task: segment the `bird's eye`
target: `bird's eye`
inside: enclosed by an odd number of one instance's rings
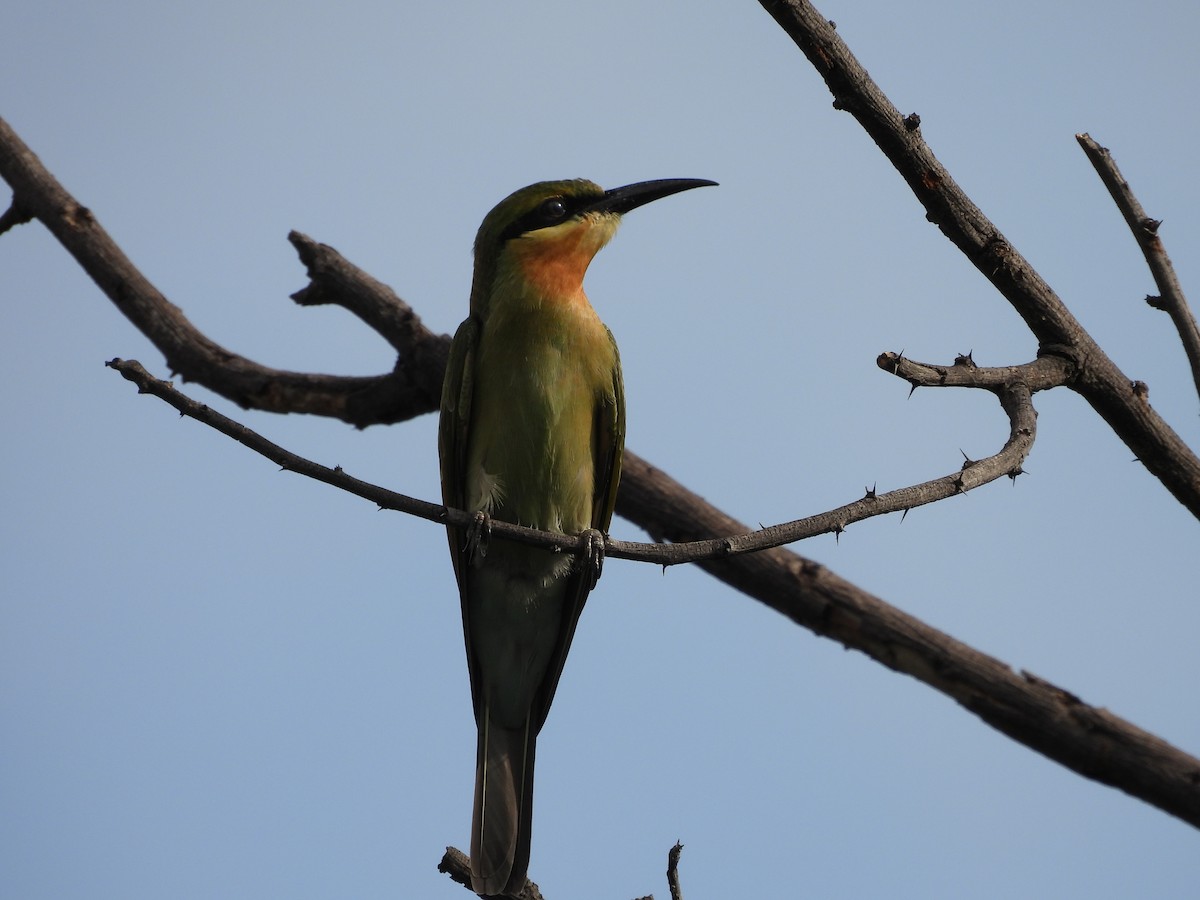
[[[562,195],[555,195],[543,200],[511,224],[501,234],[501,242],[526,235],[539,230],[554,227],[568,219],[573,209]]]
[[[567,211],[564,201],[559,197],[551,197],[542,203],[541,208],[542,216],[548,221],[555,221],[564,217]]]

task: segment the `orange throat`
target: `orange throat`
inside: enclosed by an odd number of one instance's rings
[[[588,267],[598,251],[607,243],[616,227],[607,223],[586,219],[559,233],[518,241],[514,248],[516,261],[524,279],[542,297],[568,301],[580,299],[586,301],[583,290],[583,280]]]

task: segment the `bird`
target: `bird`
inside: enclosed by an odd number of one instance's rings
[[[540,182],[515,191],[487,213],[476,235],[469,313],[453,337],[442,391],[438,444],[444,506],[474,515],[475,527],[446,526],[459,595],[478,743],[470,855],[471,887],[480,896],[516,897],[526,882],[530,851],[535,743],[549,711],[582,608],[602,563],[603,539],[587,541],[591,551],[578,556],[486,536],[492,519],[569,535],[607,533],[615,504],[625,437],[624,389],[617,345],[583,291],[583,278],[594,256],[608,243],[625,213],[657,199],[717,182],[701,179],[661,179],[605,190],[587,179]]]

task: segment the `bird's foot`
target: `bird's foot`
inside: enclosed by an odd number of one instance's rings
[[[579,554],[579,564],[583,573],[588,580],[588,591],[592,590],[596,585],[602,572],[606,547],[606,536],[597,529],[587,529],[579,534],[583,540],[583,544]]]
[[[480,511],[475,513],[471,524],[467,529],[465,550],[469,566],[480,566],[486,557],[492,530],[491,518],[485,513]]]

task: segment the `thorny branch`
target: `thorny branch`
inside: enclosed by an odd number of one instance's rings
[[[968,367],[961,362],[948,370],[905,360],[895,354],[882,354],[879,364],[916,384],[934,385],[945,380],[947,371],[954,371],[957,385],[980,387],[996,392],[1010,419],[1010,437],[999,453],[981,460],[966,460],[959,471],[925,483],[880,494],[871,488],[862,499],[827,512],[760,529],[711,539],[671,543],[650,543],[605,539],[605,556],[669,566],[722,558],[769,549],[828,532],[840,533],[851,523],[890,512],[903,511],[960,494],[1006,475],[1016,478],[1035,438],[1036,414],[1031,401],[1031,391],[1061,384],[1066,376],[1062,359],[1044,358],[1025,365],[995,369]],[[114,359],[106,363],[145,393],[159,397],[184,415],[212,427],[282,467],[366,499],[381,507],[441,523],[468,528],[475,519],[470,513],[414,498],[352,477],[339,467],[329,468],[288,451],[244,425],[177,391],[171,383],[154,377],[137,361]],[[549,532],[497,520],[490,522],[491,535],[558,551],[583,551],[586,538]]]
[[[1105,355],[1046,284],[963,193],[922,140],[916,116],[902,117],[867,75],[829,24],[804,0],[760,0],[828,82],[838,108],[851,111],[901,173],[934,221],[1020,313],[1040,343],[1039,360],[1011,370],[926,366],[884,354],[881,365],[913,383],[986,387],[1000,396],[1015,431],[995,460],[1001,474],[1016,474],[1033,435],[1032,406],[1028,399],[1042,379],[1057,380],[1083,395],[1165,486],[1193,513],[1200,515],[1200,461],[1150,407],[1144,394]],[[935,687],[1002,732],[1087,777],[1119,788],[1200,827],[1200,761],[1122,720],[1029,673],[1021,673],[890,606],[812,561],[779,547],[699,562],[703,569],[808,628]],[[352,310],[402,352],[393,373],[360,379],[273,370],[230,352],[200,333],[130,262],[89,212],[70,196],[4,122],[0,120],[0,174],[14,190],[12,208],[0,218],[0,230],[36,218],[48,228],[125,315],[162,350],[171,369],[247,407],[282,412],[306,412],[330,416],[359,425],[402,420],[436,409],[446,339],[428,332],[405,303],[325,247],[294,233],[291,237],[309,268],[313,288],[298,292],[297,303],[337,302]],[[663,542],[686,543],[750,531],[638,457],[628,452],[617,511]],[[972,466],[957,475],[962,490],[976,477]],[[878,505],[888,494],[856,502]],[[894,497],[900,510],[914,498]]]
[[[1171,261],[1157,233],[1162,222],[1148,216],[1114,161],[1109,150],[1098,143],[1085,133],[1076,134],[1076,139],[1093,165],[1125,219],[1145,258],[1159,291],[1158,296],[1147,296],[1146,300],[1149,305],[1167,312],[1176,328],[1188,359],[1196,389],[1200,394],[1200,330],[1187,302]]]

